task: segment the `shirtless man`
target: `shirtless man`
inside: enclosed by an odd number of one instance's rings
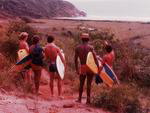
[[[56,65],[56,61],[57,55],[59,55],[63,63],[65,64],[65,60],[62,55],[60,50],[54,43],[54,37],[52,36],[48,36],[47,39],[48,44],[45,46],[45,51],[44,49],[45,53],[45,56],[49,63],[49,67],[50,79],[50,84],[51,96],[53,96],[54,92],[53,93],[54,84],[54,80],[56,77],[57,81],[58,95],[59,96],[61,96],[62,90],[62,81],[59,75],[58,74],[57,68]]]
[[[19,37],[19,50],[24,49],[25,49],[28,54],[29,52],[29,46],[27,42],[26,42],[28,38],[28,33],[26,32],[22,32]],[[31,74],[30,65],[28,65],[24,68],[25,70],[25,77],[24,75],[26,82],[30,83],[31,81]]]
[[[32,57],[32,61],[31,66],[34,73],[34,77],[35,89],[35,93],[38,95],[39,88],[41,75],[43,64],[43,60],[44,56],[43,55],[43,51],[42,46],[41,48],[39,44],[40,38],[38,36],[34,36],[32,41],[33,43],[31,47],[30,48],[30,53]]]
[[[87,99],[86,103],[89,104],[90,104],[91,100],[90,102],[91,90],[91,85],[94,73],[92,72],[91,71],[87,66],[86,63],[87,56],[89,52],[92,52],[94,56],[96,63],[98,67],[99,72],[100,72],[99,65],[97,60],[96,55],[92,46],[88,44],[89,40],[89,34],[85,33],[82,33],[81,36],[82,44],[80,44],[80,45],[76,47],[75,52],[75,63],[76,71],[79,76],[80,82],[79,93],[79,97],[77,101],[77,102],[81,102],[83,90],[84,83],[86,78],[87,78]],[[81,66],[79,69],[78,65],[78,58],[79,58]]]

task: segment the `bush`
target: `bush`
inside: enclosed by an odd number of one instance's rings
[[[27,41],[30,46],[32,44],[31,39],[33,36],[38,34],[37,30],[33,28],[23,21],[14,21],[10,22],[7,33],[6,33],[9,38],[17,38],[12,36],[17,36],[18,38],[18,35],[22,32],[27,32],[29,35],[29,37]]]
[[[32,21],[33,20],[29,17],[23,16],[19,18],[26,23],[31,23]]]
[[[0,70],[4,70],[9,68],[10,66],[10,62],[6,59],[7,58],[3,56],[5,55],[0,54],[0,62],[1,60],[0,66]]]
[[[119,86],[121,87],[117,87],[109,90],[105,90],[98,95],[93,97],[93,98],[92,102],[94,106],[106,109],[113,112],[124,113],[141,113],[141,107],[140,103],[138,99],[138,95],[137,91],[132,88],[133,87],[125,86]]]
[[[10,73],[7,69],[2,71],[1,70],[0,79],[0,84],[1,88],[5,89],[5,90],[9,91],[13,90],[14,87],[13,80],[14,79],[12,75],[14,74],[12,73]]]
[[[6,39],[2,41],[0,47],[0,52],[12,62],[15,62],[17,58],[18,44],[18,37],[21,32],[27,32],[29,35],[28,42],[30,46],[32,42],[31,43],[31,39],[36,33],[37,35],[37,31],[25,23],[26,22],[20,21],[14,21],[12,22],[11,22],[8,28],[7,33],[6,32],[7,37],[4,38]]]
[[[18,43],[17,40],[8,38],[8,39],[5,40],[1,43],[0,48],[1,53],[10,61],[12,62],[16,62],[17,56],[18,47]]]

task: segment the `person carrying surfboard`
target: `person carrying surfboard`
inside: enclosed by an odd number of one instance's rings
[[[83,44],[78,45],[75,49],[75,65],[77,74],[80,75],[79,78],[80,82],[79,91],[79,96],[77,101],[75,102],[81,102],[83,90],[84,83],[86,78],[87,78],[87,98],[86,103],[89,104],[90,104],[91,100],[90,98],[91,94],[91,84],[93,79],[94,73],[90,70],[86,64],[87,58],[88,53],[91,52],[92,52],[97,66],[98,68],[99,74],[100,72],[100,70],[98,62],[96,56],[94,49],[88,42],[89,42],[89,38],[90,38],[88,33],[82,33],[80,37],[81,37],[82,43]],[[80,67],[79,69],[78,62],[78,58],[79,58],[81,66]]]
[[[58,55],[59,55],[63,63],[65,64],[65,60],[61,53],[61,51],[54,43],[55,38],[52,36],[48,36],[47,39],[48,44],[45,46],[45,51],[44,49],[46,59],[48,60],[49,66],[50,81],[50,85],[51,95],[52,97],[54,93],[53,91],[54,85],[54,81],[55,77],[57,80],[58,96],[61,96],[62,90],[62,82],[61,78],[58,73],[58,70],[56,64],[56,59]]]
[[[34,75],[34,79],[35,89],[35,93],[38,94],[40,82],[42,68],[43,66],[43,58],[44,58],[42,46],[41,48],[39,44],[40,39],[39,36],[35,35],[37,36],[34,36],[32,40],[33,44],[32,46],[31,44],[30,51],[29,49],[30,54],[32,57],[31,65]]]
[[[22,32],[19,36],[19,44],[18,57],[18,61],[23,60],[21,59],[29,54],[29,46],[27,42],[28,37],[28,33],[26,32]],[[21,71],[25,71],[25,77],[24,75],[25,80],[29,83],[31,82],[31,72],[30,67],[32,66],[28,65]],[[22,52],[23,54],[21,57]]]

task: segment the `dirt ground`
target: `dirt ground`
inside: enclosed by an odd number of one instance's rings
[[[77,94],[74,94],[70,96],[69,97],[67,93],[65,93],[65,90],[69,90],[68,87],[69,87],[68,85],[64,85],[63,88],[64,89],[63,98],[58,97],[57,94],[57,88],[55,85],[55,96],[53,97],[50,96],[50,92],[49,85],[48,84],[44,85],[41,85],[40,88],[39,93],[41,94],[38,96],[36,96],[32,94],[28,95],[30,94],[19,94],[16,92],[6,93],[8,92],[2,91],[1,90],[0,97],[0,113],[109,113],[109,112],[99,109],[91,107],[91,106],[85,104],[85,98],[83,98],[83,100],[81,104],[80,103],[76,103],[75,101],[77,97]],[[44,79],[48,81],[49,78],[46,72],[44,70],[42,74],[43,76],[42,80],[43,79]]]

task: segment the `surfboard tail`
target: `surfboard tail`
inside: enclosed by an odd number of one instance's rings
[[[21,65],[31,60],[33,58],[31,57],[33,56],[29,55],[27,56],[15,64],[17,65]]]

